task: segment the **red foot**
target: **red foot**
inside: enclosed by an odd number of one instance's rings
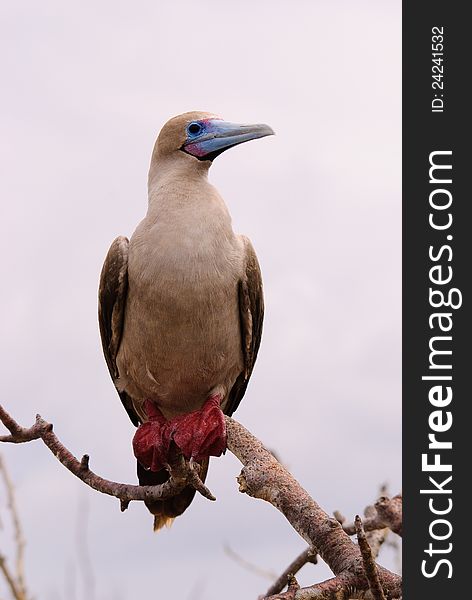
[[[149,420],[138,428],[133,439],[133,447],[134,453],[139,462],[146,468],[157,471],[164,467],[168,462],[169,453],[172,439],[187,459],[201,460],[210,456],[220,456],[226,447],[226,431],[224,417],[220,407],[220,395],[209,397],[200,410],[185,415],[181,415],[171,420],[167,421],[158,408],[150,401],[146,401],[146,411]]]
[[[150,468],[153,471],[158,471],[167,460],[171,440],[168,432],[167,423],[168,423],[160,411],[152,402],[146,400],[146,412],[150,420],[139,426],[133,438],[133,447],[134,453],[139,462],[146,468]]]

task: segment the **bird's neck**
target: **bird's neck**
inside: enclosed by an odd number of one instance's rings
[[[182,184],[191,183],[201,184],[207,182],[208,174],[208,170],[211,163],[208,161],[200,161],[180,151],[177,154],[165,157],[161,157],[151,162],[148,178],[148,189],[150,203],[162,187],[180,183]]]
[[[147,220],[153,223],[162,223],[167,222],[175,227],[180,223],[187,227],[189,222],[194,224],[199,221],[206,222],[211,226],[215,226],[230,237],[234,236],[231,225],[231,219],[224,201],[208,180],[209,161],[198,161],[182,153],[175,160],[159,160],[150,171],[149,182],[149,202]]]

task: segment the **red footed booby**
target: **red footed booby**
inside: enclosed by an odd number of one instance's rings
[[[233,232],[230,216],[224,201],[206,177],[212,162],[221,152],[238,144],[275,133],[266,125],[239,125],[227,122],[209,113],[190,112],[170,119],[162,129],[153,149],[148,180],[149,210],[130,239],[120,236],[111,244],[102,269],[99,290],[99,322],[103,349],[110,374],[124,406],[137,430],[133,439],[133,448],[137,461],[140,485],[156,485],[168,480],[167,466],[175,451],[200,463],[202,480],[206,475],[209,457],[221,455],[226,450],[225,414],[231,416],[244,396],[260,345],[263,316],[262,281],[257,257],[249,239]],[[187,486],[181,493],[170,499],[145,503],[154,517],[155,531],[170,522],[189,506],[196,491]]]

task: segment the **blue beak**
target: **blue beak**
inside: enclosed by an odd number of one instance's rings
[[[230,123],[220,119],[204,119],[191,124],[188,129],[188,135],[187,139],[181,149],[201,160],[212,160],[225,150],[241,143],[275,134],[272,128],[265,124],[247,125]],[[199,133],[191,135],[192,125],[199,125],[201,129]]]

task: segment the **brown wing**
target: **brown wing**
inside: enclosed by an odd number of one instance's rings
[[[128,289],[128,251],[129,241],[124,235],[115,239],[109,250],[104,263],[100,277],[98,317],[103,350],[106,361],[110,374],[115,386],[119,376],[116,359],[122,335],[126,302]],[[131,398],[125,393],[117,390],[124,406],[133,424],[138,426],[140,422],[139,418],[133,408]]]
[[[249,239],[243,236],[246,247],[246,264],[245,273],[238,286],[240,317],[242,346],[244,361],[244,370],[237,378],[229,394],[228,402],[225,408],[225,413],[230,416],[237,408],[245,393],[257,356],[261,340],[264,310],[262,279],[259,264],[253,247]]]

